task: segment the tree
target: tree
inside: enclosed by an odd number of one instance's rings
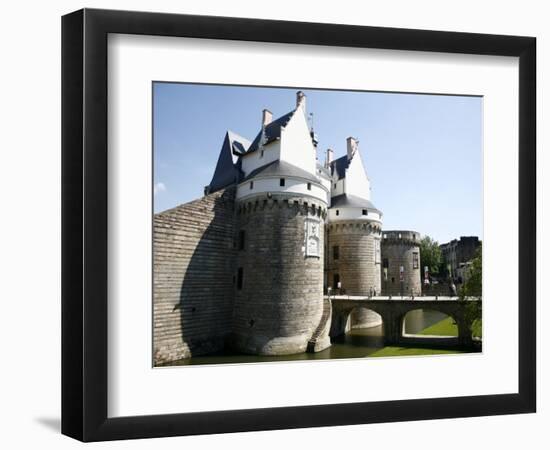
[[[438,242],[434,240],[428,236],[424,236],[420,242],[420,254],[421,268],[423,272],[425,266],[428,266],[431,275],[435,275],[439,274],[441,263],[441,251]]]
[[[482,292],[482,247],[480,246],[477,250],[475,255],[471,262],[472,263],[468,272],[468,274],[459,292],[459,296],[460,300],[464,300],[468,298],[476,298],[481,300]],[[472,323],[472,333],[478,337],[481,337],[481,330],[482,308],[480,300],[473,302],[469,302],[466,306],[466,319]]]
[[[471,262],[471,265],[465,280],[461,289],[460,294],[461,298],[474,297],[481,298],[482,292],[482,247],[480,246],[476,251],[475,255]]]

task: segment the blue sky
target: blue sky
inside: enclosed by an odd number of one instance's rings
[[[359,146],[371,182],[373,203],[383,212],[383,229],[411,229],[432,237],[441,243],[466,235],[482,236],[482,98],[475,97],[314,90],[306,88],[267,88],[166,83],[154,83],[154,211],[159,212],[202,196],[204,186],[210,182],[226,130],[231,130],[252,141],[260,129],[262,110],[267,107],[276,118],[295,108],[295,91],[301,89],[307,94],[307,111],[313,113],[314,127],[319,139],[318,158],[323,161],[326,148],[334,149],[336,158],[346,153],[346,137],[353,136],[360,140]]]

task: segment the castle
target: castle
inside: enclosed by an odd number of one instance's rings
[[[419,234],[411,231],[382,231],[382,212],[372,203],[370,183],[356,138],[347,138],[345,155],[333,160],[333,150],[327,149],[324,163],[317,160],[317,137],[308,124],[305,93],[298,91],[293,111],[274,120],[271,111],[263,110],[260,130],[252,142],[230,131],[226,133],[212,179],[202,198],[154,215],[154,363],[160,364],[187,357],[219,351],[227,346],[241,352],[265,355],[280,355],[322,350],[330,346],[331,304],[327,293],[370,296],[386,293],[391,295],[420,294]],[[377,315],[366,309],[352,314],[350,326],[372,326],[380,323]]]

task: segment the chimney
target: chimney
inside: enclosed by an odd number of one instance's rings
[[[333,150],[329,148],[326,151],[325,168],[329,168],[331,163],[333,160]]]
[[[265,109],[262,112],[262,128],[263,128],[271,123],[273,115],[272,114],[269,110]]]
[[[347,140],[347,154],[348,160],[351,160],[358,149],[358,145],[359,141],[352,137],[348,137]]]
[[[301,91],[298,91],[296,94],[296,108],[297,108],[301,107],[304,113],[306,112],[306,98],[305,94]]]

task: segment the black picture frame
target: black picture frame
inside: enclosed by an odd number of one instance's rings
[[[83,441],[92,441],[342,425],[536,412],[536,404],[536,38],[530,37],[462,33],[234,18],[84,9],[62,17],[62,433]],[[385,49],[510,56],[519,57],[519,289],[519,380],[518,393],[461,397],[321,405],[107,418],[108,385],[107,376],[107,192],[107,37],[109,33],[183,37]]]

